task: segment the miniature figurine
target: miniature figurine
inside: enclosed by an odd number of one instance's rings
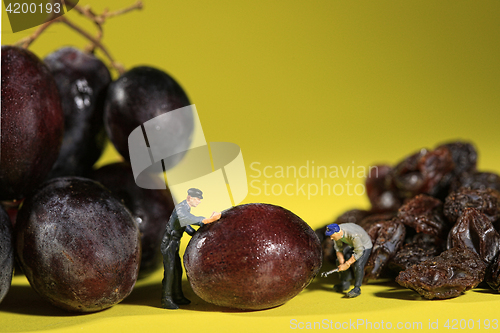
[[[354,276],[354,288],[345,295],[349,298],[353,298],[358,296],[362,293],[360,287],[362,283],[364,275],[364,268],[370,255],[373,245],[369,236],[365,230],[359,225],[352,223],[344,223],[339,225],[334,223],[327,226],[325,235],[330,237],[334,242],[334,246],[339,264],[337,269],[327,272],[323,272],[320,276],[325,277],[334,272],[340,272],[340,284],[334,286],[334,290],[341,292],[348,290],[350,286],[353,272]],[[352,272],[347,269],[352,268]]]
[[[179,252],[179,247],[181,238],[185,230],[191,237],[196,230],[191,227],[191,225],[196,225],[200,226],[217,221],[221,216],[221,212],[215,212],[208,218],[191,214],[191,208],[197,206],[203,198],[203,194],[201,190],[194,188],[190,188],[186,199],[176,205],[171,215],[166,228],[161,245],[161,251],[163,256],[164,272],[162,295],[162,307],[168,309],[179,309],[178,305],[185,305],[190,304],[190,300],[184,297],[182,290],[182,267]]]

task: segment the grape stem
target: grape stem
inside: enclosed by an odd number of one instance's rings
[[[96,26],[98,30],[96,37],[91,36],[88,32],[76,25],[70,20],[64,16],[56,17],[54,12],[49,18],[48,21],[42,24],[33,34],[18,41],[16,45],[26,49],[52,24],[58,22],[63,23],[87,39],[91,42],[91,46],[87,48],[87,52],[93,52],[96,48],[100,49],[110,62],[111,66],[121,74],[125,73],[125,68],[120,63],[116,62],[107,49],[101,42],[103,34],[103,30],[102,26],[108,18],[115,17],[134,10],[143,9],[143,2],[139,0],[134,4],[125,8],[110,12],[106,8],[102,14],[96,15],[89,6],[82,7],[74,3],[70,0],[62,0],[63,4],[70,3],[77,12],[91,20]],[[52,0],[53,4],[56,0]]]

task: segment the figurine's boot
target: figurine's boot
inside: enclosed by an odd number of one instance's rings
[[[346,295],[348,298],[353,298],[359,296],[361,293],[361,289],[358,287],[354,287],[353,289],[349,291]]]
[[[178,305],[187,305],[191,303],[191,301],[184,296],[182,289],[182,274],[183,272],[181,263],[180,258],[176,258],[175,263],[175,268],[173,276],[172,290],[172,294],[174,302]]]
[[[161,304],[163,308],[168,309],[179,309],[179,306],[175,303],[171,297],[165,297],[167,298],[163,298]]]

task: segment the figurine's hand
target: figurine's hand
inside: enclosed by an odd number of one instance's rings
[[[205,218],[202,222],[205,224],[213,223],[214,222],[220,219],[221,215],[221,213],[219,212],[213,212],[210,218],[206,219]]]
[[[220,212],[213,212],[211,216],[211,219],[214,219],[214,221],[218,220],[219,218],[220,220],[221,214]]]
[[[338,266],[339,271],[344,271],[348,269],[356,260],[354,257],[355,256],[351,256],[348,261],[347,261],[343,263]]]

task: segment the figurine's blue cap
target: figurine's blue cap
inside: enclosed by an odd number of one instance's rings
[[[329,224],[326,228],[325,235],[327,236],[331,236],[331,235],[340,231],[340,228],[338,224],[332,223],[334,224]]]
[[[202,197],[203,192],[200,190],[196,188],[190,188],[188,191],[188,195],[192,197],[197,197],[195,198],[203,199],[203,195]]]

